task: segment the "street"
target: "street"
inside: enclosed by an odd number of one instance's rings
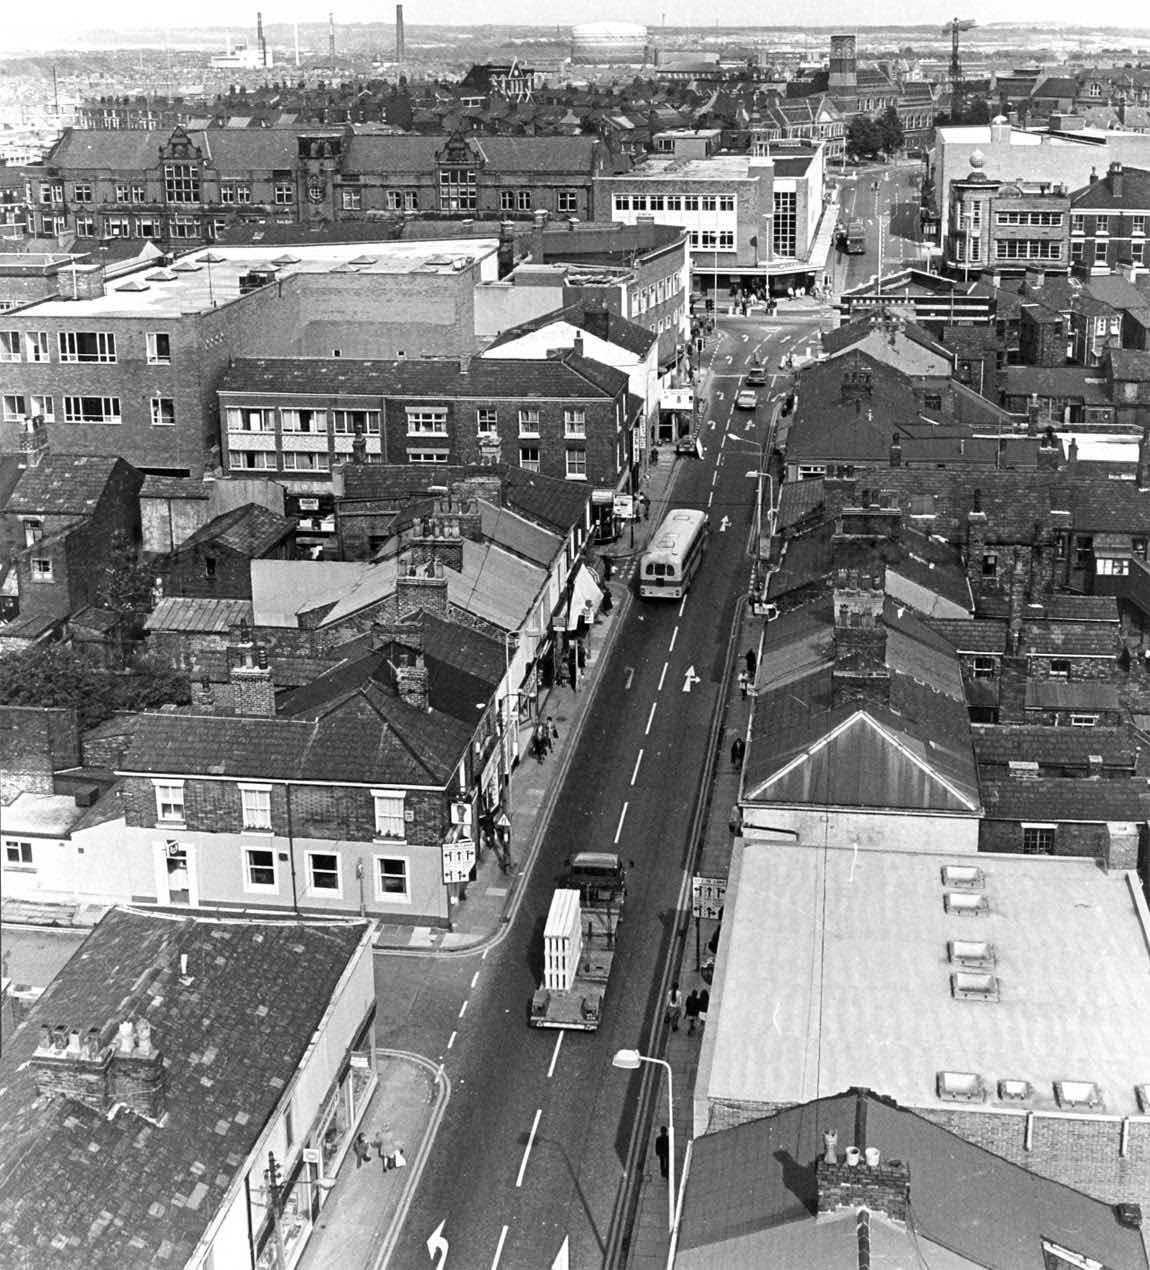
[[[690,824],[699,799],[737,599],[747,588],[751,568],[747,548],[761,448],[775,397],[789,386],[790,377],[777,371],[780,356],[815,344],[821,311],[810,307],[763,321],[722,316],[704,354],[706,407],[701,416],[702,461],[683,458],[670,503],[709,511],[712,533],[708,554],[690,592],[680,604],[632,600],[601,678],[541,849],[512,922],[483,953],[445,957],[382,953],[376,960],[380,1043],[442,1061],[452,1094],[425,1172],[388,1265],[407,1267],[430,1264],[427,1240],[442,1225],[453,1270],[549,1267],[568,1237],[571,1266],[621,1264],[627,1161],[635,1126],[641,1073],[613,1069],[610,1058],[621,1047],[656,1054],[666,969],[689,889]],[[616,849],[631,868],[627,902],[601,1027],[594,1034],[538,1031],[526,1027],[527,1003],[542,973],[541,935],[554,885],[567,856],[581,849]],[[747,366],[756,354],[772,373],[755,411],[735,409],[733,402]],[[634,561],[619,575],[630,582]]]
[[[844,176],[833,175],[840,189],[840,223],[860,218],[866,227],[867,246],[864,254],[850,256],[838,251],[834,263],[835,292],[839,293],[862,285],[878,272],[892,272],[906,263],[925,267],[926,252],[921,237],[919,214],[919,180],[922,170],[922,163],[907,160],[884,165],[848,170]]]

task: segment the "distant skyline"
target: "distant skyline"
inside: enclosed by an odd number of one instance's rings
[[[938,28],[952,17],[973,18],[981,25],[1035,26],[1036,39],[1056,23],[1083,29],[1083,9],[1075,0],[1016,0],[1008,6],[986,0],[933,0],[911,7],[902,0],[821,0],[768,9],[752,0],[725,0],[703,7],[687,0],[635,0],[623,6],[593,0],[555,11],[565,26],[592,21],[635,21],[656,28],[662,24],[704,30],[712,26],[803,25],[849,31],[874,26],[922,26]],[[0,54],[30,46],[68,48],[71,35],[87,30],[160,29],[161,13],[153,0],[119,0],[94,21],[95,10],[84,0],[56,0],[49,19],[38,23],[30,6],[7,6],[8,17],[0,18]],[[266,0],[240,5],[224,0],[202,0],[191,10],[171,10],[173,30],[223,26],[233,31],[254,32],[257,11],[262,10],[265,23],[326,22],[330,10],[338,23],[393,22],[394,0],[337,0],[316,6],[296,0]],[[483,4],[459,4],[457,0],[404,0],[407,25],[543,25],[539,6],[526,0],[489,0]],[[1140,28],[1150,41],[1150,22],[1141,6],[1107,8],[1105,25],[1130,31]],[[704,12],[710,21],[699,21]]]

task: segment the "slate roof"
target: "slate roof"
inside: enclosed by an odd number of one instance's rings
[[[91,1270],[152,1270],[159,1264],[187,1265],[295,1073],[367,928],[364,923],[230,922],[148,915],[116,908],[94,929],[5,1044],[0,1063],[0,1169],[5,1184],[0,1229],[6,1260],[37,1270],[77,1263],[70,1247]],[[121,1106],[110,1115],[65,1096],[37,1097],[34,1071],[26,1065],[37,1045],[40,1024],[102,1028],[108,1040],[122,1019],[145,1018],[165,1062],[167,1115],[158,1125]],[[190,984],[180,983],[180,954],[187,954]]]
[[[1127,166],[1123,169],[1121,195],[1115,195],[1110,188],[1109,181],[1104,177],[1070,194],[1072,210],[1109,209],[1129,209],[1140,212],[1150,209],[1150,171]]]
[[[1037,394],[1041,397],[1068,398],[1081,401],[1088,405],[1111,405],[1111,400],[1106,382],[1097,369],[1077,366],[1047,367],[1010,365],[1000,372],[1003,395],[1009,398]]]
[[[773,1115],[695,1138],[682,1212],[676,1270],[753,1270],[766,1265],[825,1266],[826,1247],[816,1252],[816,1240],[831,1218],[815,1218],[817,1195],[814,1162],[823,1149],[823,1130],[836,1129],[839,1143],[878,1147],[884,1159],[901,1159],[908,1165],[913,1195],[913,1264],[1009,1267],[1013,1270],[1045,1270],[1043,1239],[1123,1270],[1146,1270],[1147,1256],[1139,1231],[1120,1226],[1111,1205],[1010,1162],[873,1092],[856,1089],[785,1109]],[[852,1220],[848,1245],[852,1267],[861,1263]],[[881,1264],[909,1264],[899,1257]]]
[[[564,538],[533,523],[507,506],[498,506],[482,498],[478,500],[482,535],[513,553],[545,568],[550,568],[562,549]]]
[[[431,714],[408,705],[385,689],[359,685],[307,710],[308,718],[268,718],[149,712],[141,715],[120,768],[121,773],[160,773],[274,780],[302,780],[335,785],[384,783],[411,786],[443,787],[449,782],[475,729],[437,712]]]
[[[815,516],[821,512],[824,504],[824,483],[822,477],[797,481],[790,481],[783,483],[779,499],[777,525],[780,530],[790,529],[810,517]]]
[[[1112,684],[1090,680],[1077,681],[1037,680],[1027,680],[1025,695],[1025,709],[1100,711],[1114,712],[1121,708],[1116,688]]]
[[[831,331],[822,334],[823,347],[829,354],[849,347],[870,335],[876,328],[876,322],[868,315],[853,320]],[[898,333],[914,343],[946,359],[948,363],[952,360],[952,351],[933,337],[922,327],[910,320],[898,325]]]
[[[597,139],[589,136],[561,136],[531,137],[472,135],[465,139],[487,168],[501,173],[522,172],[589,172],[594,171]],[[348,143],[343,166],[345,172],[432,173],[438,168],[437,156],[449,139],[443,135],[419,135],[387,136],[355,134]]]
[[[1060,657],[1087,657],[1117,659],[1121,646],[1117,630],[1098,624],[1073,625],[1056,622],[1024,622],[1020,636],[1020,652],[1032,655]]]
[[[1150,382],[1150,350],[1124,349],[1112,349],[1108,352],[1114,380],[1131,380],[1141,382]]]
[[[568,323],[607,342],[622,348],[640,358],[645,357],[658,338],[657,333],[610,310],[584,302],[567,306],[502,331],[489,347],[498,347],[520,338],[526,334],[545,329],[559,323]]]
[[[1150,815],[1150,787],[1143,777],[1073,778],[1026,778],[1014,777],[1001,780],[983,780],[981,787],[986,819],[1091,823],[1121,821],[1145,821]]]
[[[295,519],[281,515],[260,504],[250,503],[226,511],[199,528],[177,546],[172,554],[177,556],[186,550],[199,546],[216,545],[227,548],[241,555],[257,558],[282,543],[297,528]]]
[[[568,352],[560,358],[530,359],[472,359],[466,372],[461,371],[458,360],[412,359],[393,361],[334,358],[237,358],[222,376],[219,392],[310,396],[357,395],[439,399],[457,397],[571,398],[599,396],[613,397],[627,389],[626,373]]]
[[[980,766],[1004,767],[1012,761],[1036,761],[1043,767],[1067,767],[1087,769],[1089,755],[1099,755],[1105,767],[1136,770],[1141,760],[1142,747],[1133,731],[1127,727],[1095,727],[1087,729],[1021,724],[972,725],[971,732],[977,760]]]
[[[140,498],[165,498],[199,500],[207,501],[210,495],[211,483],[190,478],[165,476],[150,474],[145,475],[140,494]]]
[[[1003,655],[1006,648],[1007,622],[993,620],[971,620],[932,618],[928,620],[929,627],[954,647],[955,651],[961,654],[988,655]]]
[[[93,514],[118,464],[128,465],[121,459],[111,456],[49,454],[38,465],[25,470],[9,498],[6,510],[13,513],[32,514],[86,516]]]

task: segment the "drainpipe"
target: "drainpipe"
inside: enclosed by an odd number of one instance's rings
[[[285,783],[288,850],[292,889],[292,903],[293,911],[296,917],[300,916],[298,898],[293,829],[291,803],[291,783]]]

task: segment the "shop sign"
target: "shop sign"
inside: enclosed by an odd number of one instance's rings
[[[610,489],[604,489],[593,489],[591,495],[591,504],[597,506],[609,506],[613,504],[614,496],[614,491]]]
[[[625,520],[630,520],[634,518],[634,499],[632,495],[628,494],[615,494],[613,501],[613,516]]]

